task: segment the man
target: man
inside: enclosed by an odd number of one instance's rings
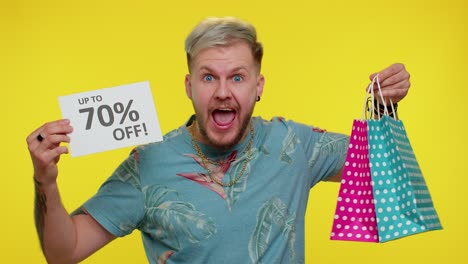
[[[69,120],[59,120],[45,124],[29,135],[27,140],[34,168],[34,178],[36,185],[36,224],[43,251],[49,263],[77,263],[117,237],[124,236],[137,229],[141,231],[149,263],[304,263],[304,216],[310,188],[322,180],[339,181],[349,139],[344,135],[329,133],[280,118],[266,121],[252,115],[255,104],[261,97],[265,79],[260,72],[263,50],[252,25],[234,18],[213,18],[200,22],[185,40],[189,72],[185,78],[186,94],[192,101],[195,113],[183,126],[165,135],[163,142],[150,144],[136,148],[92,198],[70,216],[61,203],[56,180],[58,173],[57,163],[61,155],[69,151],[60,143],[69,141],[68,133],[73,132]],[[405,96],[409,88],[409,75],[402,64],[394,64],[379,73],[384,96],[398,102]]]

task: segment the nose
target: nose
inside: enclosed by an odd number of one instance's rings
[[[231,98],[232,94],[231,95],[231,90],[227,81],[223,79],[219,81],[217,86],[214,92],[214,97],[219,100],[225,100]]]

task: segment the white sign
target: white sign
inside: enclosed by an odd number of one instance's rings
[[[110,150],[135,145],[158,141],[162,141],[162,135],[151,92],[149,82],[141,82],[137,83],[102,89],[64,96],[58,97],[63,118],[69,119],[74,129],[69,135],[71,140],[69,145],[72,158],[73,157]]]

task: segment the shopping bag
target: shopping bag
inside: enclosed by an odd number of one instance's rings
[[[412,149],[403,124],[401,120],[396,120],[388,115],[388,109],[383,110],[385,114],[374,119],[373,103],[369,110],[371,117],[364,118],[354,121],[342,177],[332,229],[331,240],[345,240],[371,242],[383,242],[419,233],[442,228],[426,184]],[[377,75],[369,87],[370,101],[374,101],[373,87],[375,82],[380,90]]]
[[[367,132],[367,120],[354,120],[348,149],[343,171],[342,179],[340,187],[331,235],[331,239],[336,240],[348,240],[374,242],[378,242],[378,237],[373,191],[371,183],[371,172],[369,164],[369,148]]]

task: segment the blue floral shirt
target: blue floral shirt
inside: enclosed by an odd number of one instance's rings
[[[336,174],[342,168],[347,151],[348,137],[340,134],[331,133],[277,117],[270,121],[256,117],[251,120],[254,127],[254,137],[250,152],[247,147],[250,135],[234,148],[222,152],[199,143],[202,152],[216,163],[203,162],[193,147],[190,135],[185,125],[165,135],[164,141],[141,146],[135,149],[98,191],[84,206],[88,213],[113,235],[124,236],[136,229],[141,231],[149,263],[304,263],[304,218],[310,188],[320,181]],[[235,179],[243,171],[238,181],[230,187],[223,187],[213,181],[212,176],[225,183]]]

